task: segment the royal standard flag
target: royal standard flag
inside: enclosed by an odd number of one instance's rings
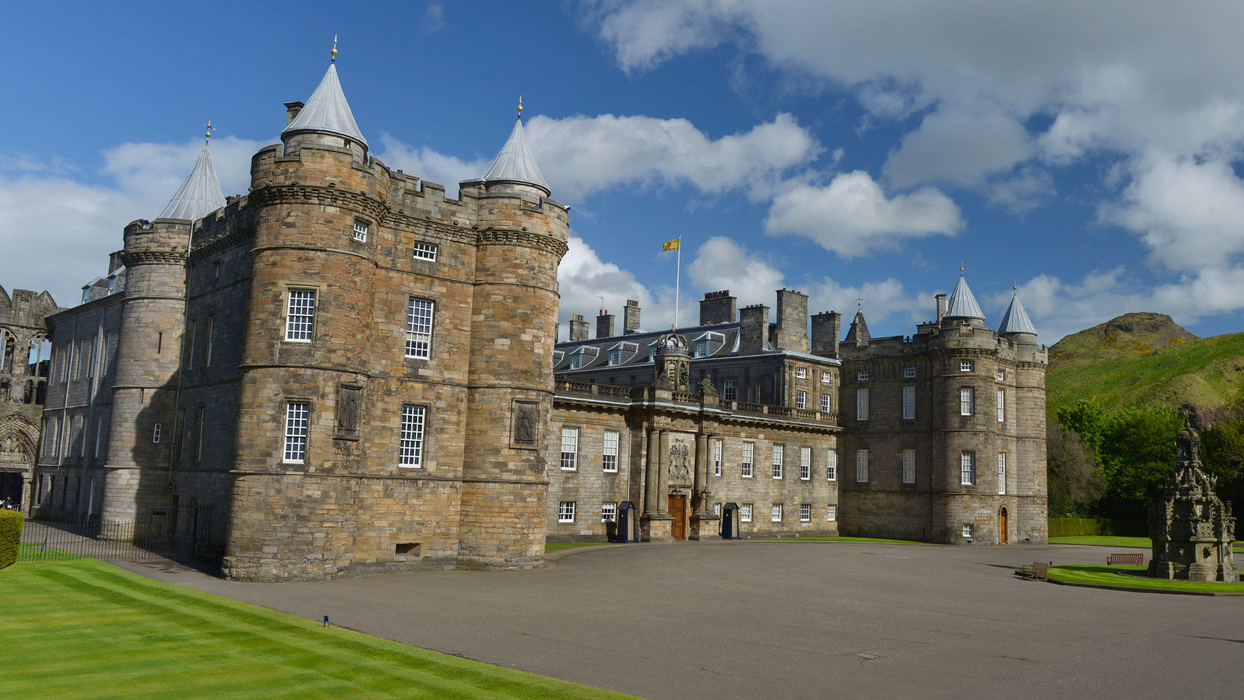
[[[680,244],[680,239],[674,239],[664,242],[662,250],[665,251],[674,251],[679,250]]]

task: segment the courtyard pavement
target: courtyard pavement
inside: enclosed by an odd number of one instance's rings
[[[1109,548],[1059,545],[957,546],[745,541],[612,546],[553,552],[550,567],[529,571],[497,572],[455,571],[381,575],[313,583],[262,584],[229,582],[169,563],[133,562],[120,564],[140,574],[317,620],[328,614],[334,624],[442,652],[650,698],[678,700],[736,698],[1113,698],[1240,697],[1244,682],[1244,597],[1210,597],[1099,590],[1020,580],[1011,573],[1019,564],[1052,560],[1056,564],[1104,564]]]

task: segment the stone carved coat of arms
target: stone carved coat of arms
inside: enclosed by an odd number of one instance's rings
[[[685,485],[691,483],[690,448],[685,442],[679,441],[670,445],[669,452],[669,474],[671,483]]]

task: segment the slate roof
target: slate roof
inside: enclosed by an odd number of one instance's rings
[[[1003,316],[998,330],[998,334],[1021,333],[1037,334],[1037,332],[1018,297],[1017,291],[1013,296]]]
[[[536,185],[547,192],[551,191],[527,144],[521,118],[519,116],[506,142],[483,179],[487,182],[492,181],[515,182]]]
[[[192,169],[169,203],[156,218],[161,219],[178,219],[194,221],[226,205],[210,156],[208,144],[205,143]]]
[[[970,318],[983,320],[985,316],[961,273],[960,277],[948,300],[948,307],[944,317],[951,318]]]
[[[345,136],[366,146],[367,142],[361,133],[343,93],[336,69],[335,63],[331,63],[322,80],[295,119],[282,130],[282,135],[305,131],[327,132]]]

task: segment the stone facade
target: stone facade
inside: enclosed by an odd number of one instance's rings
[[[45,358],[48,333],[44,318],[58,309],[48,292],[37,293],[27,290],[15,289],[11,295],[0,286],[0,500],[29,514],[33,498],[41,493],[33,482],[34,468],[41,440],[43,407],[46,400],[48,375],[50,362]]]

